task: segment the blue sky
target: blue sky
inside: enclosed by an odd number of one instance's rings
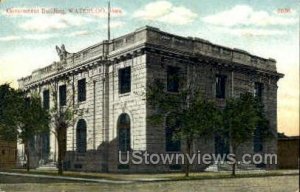
[[[111,0],[111,6],[114,11],[112,15],[112,38],[125,34],[145,25],[157,27],[164,31],[184,36],[193,36],[202,38],[212,42],[234,48],[244,49],[251,53],[267,58],[271,57],[277,60],[277,67],[278,71],[285,74],[285,78],[279,81],[278,101],[278,116],[279,130],[291,135],[299,135],[299,8],[299,3],[295,0],[233,0],[222,1],[210,0],[160,0],[156,1],[140,0]],[[68,52],[75,52],[106,39],[106,0],[17,0],[0,0],[0,83],[10,82],[17,87],[16,79],[30,74],[32,70],[51,64],[54,60],[58,60],[55,47],[64,43]],[[65,12],[64,14],[58,13],[45,14],[41,11],[54,9]],[[89,12],[74,12],[74,10],[80,11],[80,9],[89,9]],[[33,9],[35,13],[23,13],[29,9]],[[73,13],[69,13],[72,8]]]

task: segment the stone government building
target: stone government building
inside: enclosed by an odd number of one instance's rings
[[[44,68],[35,70],[31,75],[18,80],[20,89],[28,90],[28,94],[38,92],[41,96],[44,107],[51,108],[54,104],[51,92],[51,85],[58,83],[58,105],[65,106],[70,101],[76,113],[73,120],[74,126],[67,128],[67,136],[65,168],[69,170],[88,171],[107,171],[111,172],[122,171],[139,172],[152,171],[167,171],[182,168],[175,165],[120,165],[118,161],[118,150],[125,152],[129,150],[146,150],[150,153],[172,153],[184,150],[184,143],[171,141],[172,130],[168,125],[167,117],[165,122],[160,126],[152,126],[147,122],[147,118],[151,113],[149,106],[143,95],[147,86],[154,79],[162,79],[166,84],[166,91],[175,94],[180,91],[179,82],[172,77],[180,75],[185,82],[189,82],[201,90],[205,98],[215,99],[219,106],[223,106],[226,98],[238,96],[245,92],[252,92],[262,99],[273,132],[277,135],[277,81],[284,76],[276,71],[276,60],[262,58],[251,54],[243,50],[224,47],[196,37],[183,37],[164,32],[157,28],[146,26],[126,35],[94,45],[75,53],[68,53],[64,46],[56,48],[61,60]],[[243,146],[239,149],[239,153],[277,153],[277,138],[263,143],[260,137],[255,137],[251,143]],[[37,159],[51,160],[55,161],[57,157],[57,144],[53,133],[49,133],[38,139],[43,141],[42,148],[46,156],[36,152]],[[202,154],[206,152],[213,153],[226,153],[223,141],[216,136],[215,138],[200,140],[195,144],[194,151],[200,150]],[[193,170],[203,170],[204,166],[194,165]]]

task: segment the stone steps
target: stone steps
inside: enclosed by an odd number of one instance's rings
[[[227,163],[227,162],[216,161],[211,165],[206,168],[205,171],[212,172],[227,171],[231,171],[232,169],[232,165]],[[262,169],[257,167],[253,164],[238,163],[236,169],[237,171],[250,170],[262,170]]]
[[[36,170],[57,170],[57,166],[56,162],[50,162],[39,166]]]

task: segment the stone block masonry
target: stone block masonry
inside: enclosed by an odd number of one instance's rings
[[[167,84],[168,78],[168,68],[172,67],[179,70],[184,85],[191,84],[201,92],[205,98],[215,100],[220,107],[224,106],[227,98],[236,97],[245,92],[254,92],[257,83],[262,85],[262,98],[270,123],[273,132],[277,133],[277,81],[284,76],[276,71],[276,61],[271,58],[267,59],[256,56],[242,50],[220,46],[199,38],[177,36],[152,27],[146,26],[133,32],[109,41],[102,42],[75,53],[68,53],[63,46],[57,49],[61,60],[44,68],[35,70],[31,75],[18,80],[20,88],[27,91],[29,97],[32,92],[38,92],[43,97],[43,90],[51,90],[51,86],[55,83],[67,86],[67,100],[75,112],[73,119],[73,125],[67,129],[67,133],[65,168],[69,170],[115,172],[158,172],[175,170],[172,166],[160,164],[156,166],[142,165],[135,165],[121,166],[118,160],[118,153],[119,149],[146,151],[156,153],[166,153],[166,126],[165,122],[158,126],[152,126],[147,121],[147,117],[153,113],[151,107],[145,98],[147,91],[147,86],[152,83],[154,79],[160,79]],[[210,153],[215,153],[219,150],[216,146],[215,138],[201,139],[195,143],[194,152],[200,151]],[[276,138],[270,141],[262,143],[261,153],[276,153],[277,149]],[[224,98],[216,98],[216,76],[224,76]],[[50,149],[49,160],[57,160],[57,145],[54,134],[50,132]],[[239,153],[253,153],[255,143],[251,142],[240,148]],[[78,81],[85,79],[85,86],[84,93],[79,88]],[[79,94],[85,94],[85,101],[78,101]],[[206,167],[194,165],[193,170],[202,170]],[[50,108],[56,105],[50,96]],[[182,142],[181,152],[184,148],[184,142]]]

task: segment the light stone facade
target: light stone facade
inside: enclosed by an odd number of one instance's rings
[[[262,99],[265,106],[266,113],[270,121],[273,133],[277,133],[277,81],[284,76],[276,71],[276,61],[272,59],[265,59],[251,54],[246,51],[219,46],[202,39],[190,37],[185,38],[164,32],[156,28],[146,26],[131,33],[109,41],[105,41],[87,48],[76,53],[67,53],[64,48],[57,50],[61,57],[59,62],[55,62],[47,67],[34,71],[30,76],[20,79],[19,84],[20,88],[28,91],[28,93],[37,92],[43,97],[43,90],[51,90],[53,83],[67,86],[67,101],[76,112],[73,121],[73,125],[67,129],[67,140],[66,169],[83,171],[140,172],[169,171],[171,167],[164,165],[130,165],[125,169],[120,169],[118,161],[118,119],[123,112],[130,116],[130,149],[159,153],[166,153],[165,146],[165,125],[157,126],[151,126],[147,121],[147,116],[151,115],[151,110],[144,95],[147,91],[146,87],[154,79],[158,78],[166,81],[167,73],[166,66],[174,66],[179,67],[187,83],[191,83],[200,90],[206,98],[215,98],[215,76],[219,74],[226,75],[226,98],[238,96],[242,93],[248,91],[253,92],[255,82],[261,82],[264,86]],[[86,123],[86,144],[87,142],[86,153],[76,153],[76,127],[79,119],[84,119]],[[131,66],[131,89],[129,93],[119,94],[119,69]],[[194,146],[194,151],[214,153],[215,149],[214,138],[209,139],[200,139]],[[86,78],[86,100],[79,103],[77,97],[78,93],[77,86],[78,80]],[[57,160],[57,145],[54,134],[50,132],[50,159]],[[263,152],[277,152],[277,142],[274,138],[272,141],[264,143]],[[253,143],[242,146],[239,151],[253,153]],[[225,99],[215,99],[219,106],[224,106]],[[51,93],[50,95],[50,109],[54,105]],[[202,170],[203,166],[195,166],[194,170]]]

